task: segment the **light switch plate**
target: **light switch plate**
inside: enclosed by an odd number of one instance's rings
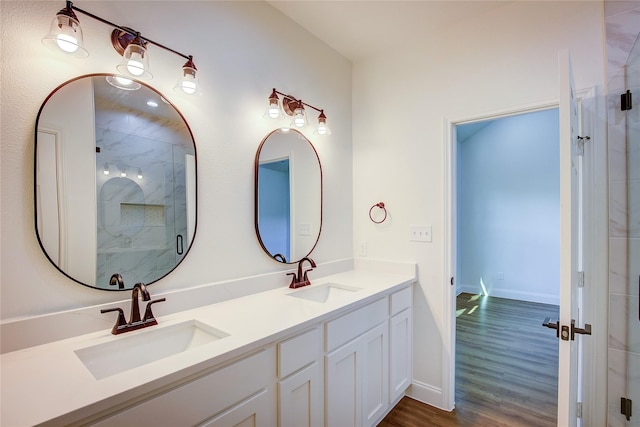
[[[410,227],[410,241],[421,242],[432,242],[432,225],[414,225]]]

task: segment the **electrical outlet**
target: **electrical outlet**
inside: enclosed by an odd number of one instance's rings
[[[365,241],[361,241],[359,247],[359,256],[364,257],[368,256],[367,255],[367,242]]]
[[[432,225],[425,225],[423,226],[410,226],[410,241],[423,242],[432,242]]]

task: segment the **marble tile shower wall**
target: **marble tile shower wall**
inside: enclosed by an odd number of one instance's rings
[[[107,287],[110,276],[118,271],[125,279],[125,283],[132,284],[140,281],[148,283],[169,272],[183,256],[177,254],[174,243],[178,234],[185,236],[187,231],[185,173],[185,151],[183,147],[155,139],[112,130],[96,126],[96,140],[100,150],[97,178],[98,215],[97,222],[97,283],[99,287]],[[101,172],[103,167],[106,163],[111,171],[108,177]],[[126,169],[127,177],[120,177],[119,172]],[[143,179],[137,178],[138,172],[142,173]],[[145,275],[140,275],[139,271],[144,271]]]
[[[636,408],[640,401],[640,322],[638,318],[640,275],[640,167],[640,106],[635,105],[633,109],[625,112],[620,109],[620,95],[629,89],[637,99],[640,95],[640,44],[638,40],[640,29],[640,2],[606,2],[605,9],[608,94],[609,192],[609,308],[608,390],[609,410],[608,422],[610,426],[640,426],[640,415],[637,408],[629,422],[620,410],[620,397],[633,398]]]

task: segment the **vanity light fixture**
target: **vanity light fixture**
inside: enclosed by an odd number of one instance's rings
[[[280,92],[273,88],[268,100],[268,105],[263,117],[269,119],[280,119],[284,117],[283,112],[292,117],[292,121],[289,127],[295,127],[300,128],[304,127],[308,124],[305,106],[314,110],[320,113],[318,117],[318,124],[313,133],[323,136],[332,134],[327,124],[327,119],[324,110],[306,103],[290,95]],[[282,102],[280,102],[278,95],[282,96]],[[283,126],[282,130],[286,129]]]
[[[122,169],[120,172],[120,177],[127,177],[127,174],[126,169]]]
[[[189,95],[201,95],[201,87],[197,73],[197,69],[191,55],[183,66],[181,76],[173,90],[179,92],[183,92]]]
[[[175,88],[181,92],[189,95],[194,94],[199,94],[201,89],[197,75],[197,69],[191,55],[186,55],[142,36],[140,32],[127,27],[120,26],[77,7],[70,1],[66,1],[66,7],[58,12],[52,23],[49,34],[42,39],[43,43],[51,49],[64,52],[77,57],[87,57],[88,53],[84,46],[81,27],[75,12],[78,12],[114,28],[111,34],[111,41],[114,48],[123,58],[120,64],[116,67],[120,74],[112,76],[106,80],[114,86],[126,90],[136,90],[140,88],[140,84],[131,79],[144,78],[151,80],[152,76],[149,66],[149,55],[147,47],[150,44],[171,52],[188,60],[182,67],[181,77]]]
[[[140,181],[141,180],[143,179],[143,175],[141,170],[142,169],[138,168],[137,177]]]
[[[110,173],[110,171],[107,163],[105,163],[103,171],[104,176],[105,175],[109,175]]]
[[[314,134],[323,135],[331,135],[331,129],[327,126],[326,121],[326,116],[323,111],[322,109],[318,118],[318,125],[314,131]]]
[[[56,15],[51,24],[49,33],[41,40],[46,46],[54,50],[61,50],[67,54],[77,57],[88,57],[88,51],[84,48],[83,33],[78,19],[71,6],[71,2],[67,2],[66,7],[60,10]]]
[[[267,108],[265,112],[263,117],[271,119],[280,119],[284,117],[280,104],[278,95],[276,89],[274,88],[270,96],[269,96]]]
[[[112,31],[112,43],[117,52],[123,56],[122,60],[116,69],[125,75],[129,75],[135,78],[143,78],[150,79],[153,77],[149,69],[149,56],[147,52],[147,42],[141,39],[140,33],[136,32],[136,36],[131,39],[131,35],[127,31],[117,30]],[[120,50],[124,47],[124,50]]]

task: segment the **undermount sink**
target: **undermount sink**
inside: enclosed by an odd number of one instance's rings
[[[101,379],[168,357],[175,355],[218,340],[230,335],[221,331],[195,320],[190,320],[175,325],[154,327],[144,331],[135,332],[128,336],[120,336],[111,341],[75,350],[77,356],[93,375],[97,379]]]
[[[314,285],[301,290],[296,290],[286,295],[290,296],[316,302],[323,303],[337,299],[343,296],[360,290],[361,288],[331,283],[314,286]]]

